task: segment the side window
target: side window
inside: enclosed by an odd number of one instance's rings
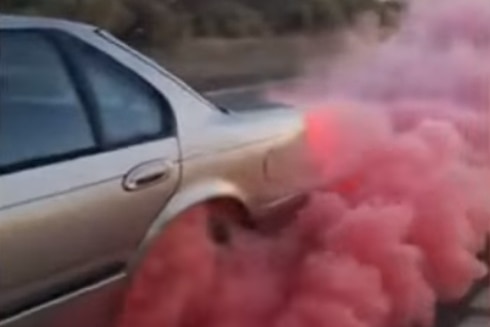
[[[174,132],[173,114],[167,101],[151,86],[134,73],[97,49],[74,38],[61,33],[58,37],[63,42],[78,67],[79,74],[85,79],[85,85],[93,100],[96,110],[95,114],[100,122],[102,140],[109,146],[128,144],[158,137],[170,136]]]
[[[0,31],[0,171],[11,169],[18,165],[28,165],[36,161],[52,160],[60,156],[72,155],[92,149],[95,145],[94,137],[87,117],[79,97],[58,53],[52,43],[42,35],[32,31]]]

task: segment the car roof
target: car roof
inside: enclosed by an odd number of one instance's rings
[[[83,23],[70,21],[62,19],[28,16],[6,15],[0,13],[0,28],[38,28],[70,30],[74,31],[78,30],[79,31],[83,30],[84,31],[90,30],[94,31],[99,29],[97,27],[87,24]]]

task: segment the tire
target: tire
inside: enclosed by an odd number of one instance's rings
[[[208,312],[207,307],[209,296],[213,291],[213,287],[220,263],[220,259],[230,251],[233,240],[233,231],[240,227],[243,218],[237,207],[215,203],[195,207],[176,218],[165,229],[159,238],[155,241],[134,277],[125,298],[122,313],[116,327],[192,327],[204,326]]]

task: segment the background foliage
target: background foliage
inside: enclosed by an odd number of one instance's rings
[[[396,17],[402,7],[397,0],[115,0],[0,0],[0,13],[57,17],[86,22],[103,27],[121,39],[149,55],[197,89],[203,91],[256,83],[301,75],[304,64],[310,60],[311,55],[321,53],[322,60],[327,60],[342,48],[335,39],[336,32],[352,25],[358,15],[368,11],[375,14],[383,25],[389,25],[396,21]]]
[[[311,32],[336,29],[352,23],[357,15],[367,10],[377,12],[384,23],[389,23],[389,12],[398,10],[401,4],[394,0],[388,1],[374,0],[1,0],[0,11],[68,18],[87,22],[101,26],[109,30],[126,41],[155,46],[167,46],[191,37],[217,37],[234,38],[269,35],[279,35],[302,32]]]

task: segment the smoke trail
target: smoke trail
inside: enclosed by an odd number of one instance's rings
[[[291,100],[297,104],[313,106],[315,110],[309,113],[309,142],[314,160],[318,163],[325,181],[345,179],[334,191],[338,194],[320,194],[301,215],[295,228],[308,231],[307,239],[318,239],[314,249],[306,252],[296,295],[287,308],[286,326],[429,326],[433,319],[435,300],[454,300],[464,295],[475,280],[487,274],[486,268],[474,255],[482,249],[490,224],[490,2],[482,0],[434,0],[430,1],[412,1],[400,32],[375,51],[371,51],[361,60],[347,60],[325,80],[315,76],[297,87]],[[344,208],[342,214],[336,213],[335,221],[311,228],[309,218],[314,216],[317,224],[323,215],[327,221],[330,197],[337,197]],[[370,302],[361,303],[365,291]],[[274,94],[284,99],[288,94]],[[368,285],[378,287],[366,291]]]
[[[158,261],[155,268],[150,260],[128,301],[130,306],[153,308],[150,315],[134,313],[124,316],[120,326],[201,327],[383,327],[429,326],[433,323],[435,302],[457,299],[467,292],[472,283],[486,274],[486,267],[475,258],[490,230],[490,4],[487,0],[423,0],[411,2],[400,31],[385,43],[354,58],[345,58],[327,77],[315,75],[286,93],[274,92],[273,97],[314,108],[307,113],[308,146],[321,178],[331,188],[314,193],[309,204],[289,227],[273,237],[266,238],[241,230],[234,231],[233,243],[218,249],[198,233],[204,228],[198,220],[178,220],[168,231],[177,245],[168,240],[153,251],[165,253],[176,260]],[[155,270],[165,272],[166,282],[162,289],[153,289],[152,280]]]

